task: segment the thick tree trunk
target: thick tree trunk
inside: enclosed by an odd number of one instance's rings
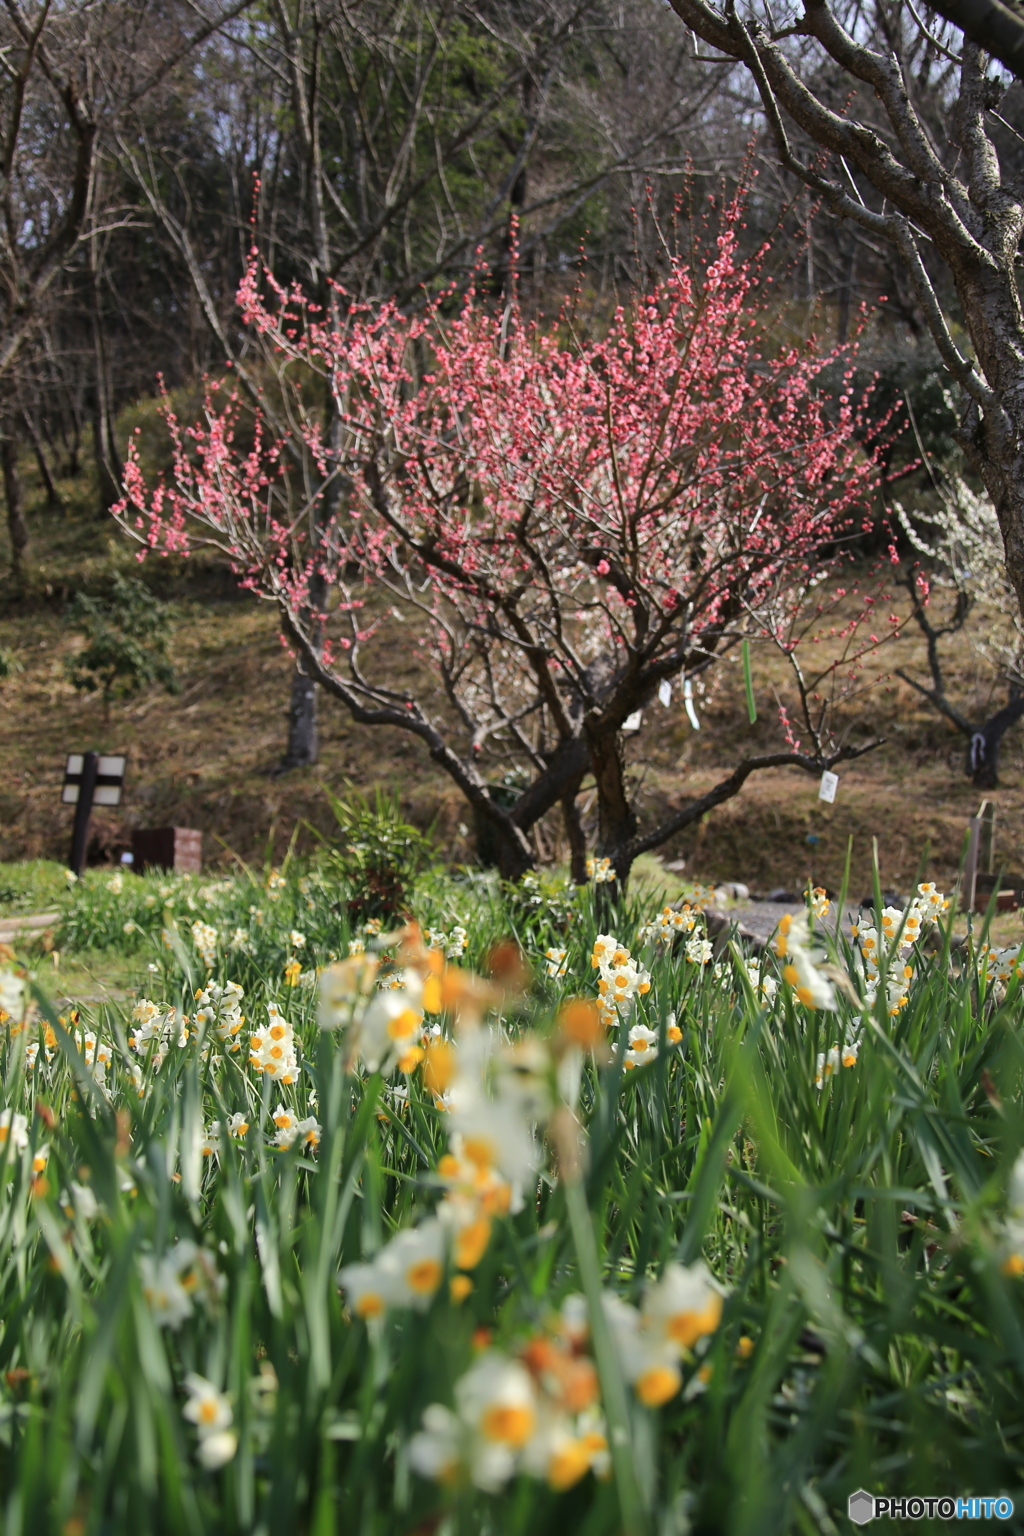
[[[597,792],[599,824],[598,829],[598,852],[600,856],[609,858],[616,873],[618,889],[624,889],[633,860],[629,848],[638,826],[637,816],[627,794],[621,743],[618,731],[589,739],[591,762]]]
[[[973,401],[966,410],[958,437],[969,463],[983,482],[995,508],[1003,538],[1008,573],[1024,613],[1024,318],[1014,273],[1015,252],[1009,252],[1006,268],[964,269],[950,260],[967,327],[985,379],[996,395],[999,405],[981,411]]]
[[[1024,453],[1017,445],[1024,443],[1024,408],[1014,425],[1013,444],[998,445],[995,450],[978,451],[975,440],[961,440],[968,459],[982,480],[995,508],[1003,538],[1008,574],[1024,613]],[[1024,366],[1021,367],[1021,385],[1024,390]]]
[[[587,883],[586,861],[587,855],[585,835],[576,801],[581,782],[577,780],[567,791],[561,801],[564,826],[569,847],[570,859],[570,875],[574,884],[581,886]]]
[[[992,790],[999,787],[998,774],[999,755],[1002,738],[1013,724],[1024,715],[1024,693],[1011,698],[1007,705],[993,716],[978,730],[971,735],[968,743],[966,769],[973,784],[980,789]]]
[[[2,471],[11,553],[11,569],[14,577],[21,577],[23,557],[28,541],[28,532],[21,506],[21,489],[18,471],[18,443],[9,424],[0,441],[0,464]]]
[[[488,815],[483,807],[473,806],[476,853],[483,867],[496,869],[504,880],[518,880],[534,865],[528,850],[528,842],[526,838],[517,839],[501,821]],[[488,787],[488,796],[495,805],[506,812],[511,810],[517,798],[517,792],[509,786],[499,784]]]

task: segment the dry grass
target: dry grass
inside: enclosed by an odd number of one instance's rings
[[[109,525],[84,513],[48,514],[31,508],[36,563],[21,590],[6,589],[0,641],[25,669],[0,685],[8,725],[0,802],[0,860],[64,856],[71,814],[58,800],[64,755],[70,749],[129,750],[128,795],[121,811],[96,813],[95,830],[109,851],[127,844],[132,826],[177,824],[200,827],[210,865],[281,855],[297,827],[300,847],[313,845],[312,827],[328,833],[332,822],[322,786],[343,792],[346,783],[397,790],[412,820],[434,827],[441,850],[454,862],[471,857],[464,803],[414,738],[359,728],[329,699],[322,704],[322,761],[312,770],[274,776],[285,738],[290,662],[279,641],[272,612],[249,598],[233,595],[220,573],[160,566],[151,574],[178,606],[173,651],[182,691],[176,698],[155,691],[113,707],[108,721],[98,700],[76,696],[64,677],[65,659],[76,643],[62,624],[60,595],[84,580],[95,588],[114,561],[126,569],[131,559],[110,537]],[[883,748],[843,770],[836,805],[819,803],[816,782],[796,772],[770,772],[749,780],[743,794],[665,848],[665,859],[686,857],[688,873],[705,878],[742,879],[755,888],[800,887],[806,879],[837,886],[852,837],[854,896],[869,888],[873,838],[877,838],[883,882],[905,890],[926,855],[926,874],[949,883],[959,863],[965,826],[980,798],[964,777],[962,741],[906,684],[890,677],[853,705],[849,720],[855,740],[875,733],[887,738]],[[755,655],[755,685],[762,715],[754,728],[747,721],[738,664],[725,666],[714,694],[698,701],[703,729],[694,734],[680,706],[649,708],[642,733],[629,747],[645,820],[707,788],[745,754],[778,743],[771,692],[782,681],[776,659]],[[1024,732],[1006,742],[1002,787],[996,792],[998,861],[1017,869],[1024,828]],[[390,680],[423,684],[425,666],[401,632],[386,639]],[[950,685],[962,701],[976,697],[983,682],[966,642],[956,643]],[[924,675],[923,647],[911,632],[879,656],[879,665]],[[556,829],[542,835],[547,856],[561,856]]]

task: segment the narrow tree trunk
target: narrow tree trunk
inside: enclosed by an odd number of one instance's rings
[[[285,753],[278,767],[278,773],[316,764],[318,758],[318,690],[316,682],[306,674],[299,658],[292,675],[291,695],[288,717],[288,739]],[[301,615],[303,625],[313,638],[319,656],[323,641],[323,615],[326,593],[323,579],[315,576],[310,583],[310,602]],[[314,514],[312,533],[315,540],[323,523]]]
[[[105,515],[122,496],[121,474],[122,469],[116,447],[106,390],[101,399],[99,395],[94,403],[93,422],[93,443],[97,469],[101,507]]]
[[[315,764],[318,756],[318,730],[317,685],[303,670],[301,661],[297,661],[292,674],[291,693],[288,715],[288,741],[285,755],[280,764],[280,772]]]
[[[306,673],[301,656],[296,659],[291,682],[291,691],[288,715],[288,734],[286,752],[276,770],[280,773],[314,765],[317,761],[319,753],[318,711],[318,687],[314,679]],[[318,656],[322,648],[323,636],[323,622],[315,617],[323,612],[326,595],[323,579],[315,576],[310,584],[310,605],[301,616],[306,628],[316,638]]]
[[[18,456],[18,442],[9,423],[0,442],[0,463],[2,470],[11,552],[11,572],[17,579],[22,573],[24,552],[28,542],[28,532],[21,507],[21,491],[17,460]]]
[[[837,330],[837,342],[839,346],[845,346],[848,338],[852,301],[857,248],[855,239],[851,236],[848,250],[844,259],[842,283],[840,288]]]
[[[46,491],[47,505],[53,509],[61,509],[62,502],[50,469],[41,437],[33,419],[27,411],[22,411],[22,418],[27,429],[41,477]]]
[[[70,430],[68,430],[63,408],[61,412],[61,439],[65,453],[64,476],[70,479],[77,479],[81,471],[81,427],[77,407],[73,406],[71,410]]]
[[[333,328],[340,329],[338,297],[330,283],[331,259],[324,205],[323,173],[320,149],[320,121],[316,100],[322,43],[319,25],[292,31],[283,6],[277,5],[277,15],[286,43],[285,55],[290,76],[293,110],[305,161],[312,227],[312,273],[319,297]],[[318,696],[315,682],[303,673],[300,661],[293,676],[288,743],[279,771],[315,764],[318,754]],[[308,525],[310,554],[315,554],[324,530],[338,511],[341,486],[336,472],[312,506]],[[319,657],[322,648],[326,594],[324,580],[314,576],[310,584],[309,603],[300,617]],[[339,466],[343,435],[338,403],[329,382],[326,403],[325,442],[329,445],[336,471]]]
[[[94,356],[94,384],[92,405],[93,443],[98,475],[101,505],[105,514],[121,498],[123,469],[118,452],[113,427],[112,395],[109,362],[103,328],[99,262],[97,250],[97,239],[94,233],[88,243],[92,284],[92,321]]]

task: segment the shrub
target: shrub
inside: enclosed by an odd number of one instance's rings
[[[112,699],[129,697],[155,682],[172,694],[180,691],[168,655],[170,621],[167,606],[157,601],[141,581],[114,573],[109,599],[76,594],[67,611],[69,626],[85,636],[86,646],[67,662],[67,675],[75,689],[85,692],[101,692],[107,713]]]
[[[351,789],[346,800],[327,794],[344,841],[330,853],[329,860],[338,877],[351,889],[345,906],[353,925],[372,919],[391,919],[406,911],[415,879],[436,856],[431,841],[403,818],[397,797],[389,797],[378,788],[373,802]]]

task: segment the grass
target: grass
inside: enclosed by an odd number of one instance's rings
[[[98,935],[166,1020],[147,1045],[118,992],[59,1017],[46,960],[36,965],[35,1012],[21,1029],[9,969],[0,1062],[8,1130],[0,1158],[0,1500],[10,1536],[355,1530],[366,1536],[637,1536],[835,1532],[850,1492],[1022,1495],[1019,1405],[1024,1378],[1024,1284],[1003,1261],[1020,1246],[1009,1176],[1023,1143],[1020,979],[998,985],[975,947],[952,964],[949,927],[915,950],[906,1006],[866,1008],[855,958],[842,938],[831,959],[853,981],[832,1010],[803,1008],[785,981],[767,998],[728,948],[704,966],[638,937],[655,893],[611,905],[600,889],[573,894],[550,880],[502,890],[491,880],[427,872],[411,898],[419,919],[451,950],[438,1023],[454,1049],[464,1098],[440,1108],[419,1065],[372,1071],[357,997],[337,1005],[336,1031],[318,1029],[315,968],[350,949],[349,890],[330,865],[207,882],[94,874],[64,901],[62,952]],[[455,1275],[460,1249],[445,1247],[429,1283],[364,1318],[348,1265],[374,1264],[396,1233],[428,1234],[440,1208],[456,1233],[469,1214],[443,1182],[445,1152],[463,1155],[473,1094],[482,1095],[488,1133],[503,1125],[488,1177],[497,1189],[510,1176],[518,1104],[539,1123],[540,1139],[519,1172],[523,1203],[490,1207],[482,1250]],[[701,1261],[721,1288],[722,1308],[664,1356],[678,1380],[659,1406],[644,1405],[638,1345],[616,1346],[623,1305],[650,1307],[660,1277]],[[590,954],[598,931],[613,931],[650,970],[650,986],[596,1056],[574,1055],[559,1010],[567,999],[596,993]],[[528,1457],[499,1412],[511,1476],[485,1491],[463,1382],[505,1370],[528,1393],[534,1433]],[[561,1434],[582,1434],[557,1385],[572,1362],[573,1380],[598,1383],[585,1427],[614,1451],[558,1492],[552,1455]],[[272,1082],[247,1065],[249,1038],[263,1034],[272,1003],[299,1043],[295,1082]],[[462,1457],[440,1481],[423,1474],[423,1413],[462,1402]],[[468,977],[514,936],[534,977],[488,1003]],[[207,1379],[229,1421],[216,1466],[186,1409],[192,1375]],[[237,1036],[197,1013],[196,989],[231,979],[245,990]],[[412,947],[400,983],[414,1018],[430,999],[417,977],[443,964]],[[641,1021],[654,1033],[654,1060],[625,1071],[626,1032]],[[859,1044],[856,1063],[815,1084],[817,1055],[845,1041]],[[317,1119],[319,1142],[282,1146],[277,1121]],[[562,1304],[578,1294],[590,1327],[567,1342]],[[565,950],[565,976],[549,976],[545,951]],[[474,1041],[490,1041],[491,1064],[481,1082]]]
[[[52,909],[65,894],[67,887],[64,866],[57,861],[41,859],[0,865],[0,919],[23,913],[32,913]]]

